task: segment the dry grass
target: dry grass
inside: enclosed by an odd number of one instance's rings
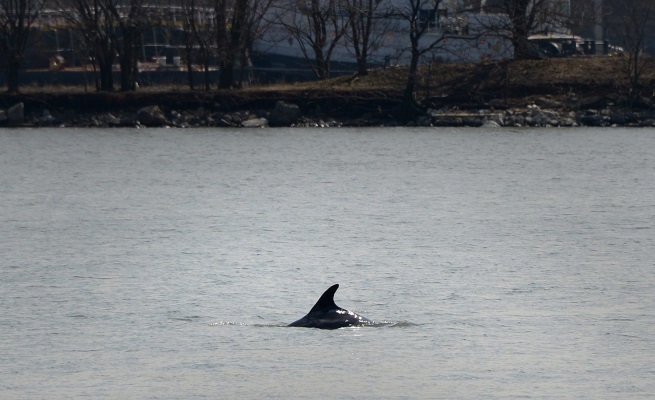
[[[26,94],[74,94],[91,93],[96,92],[95,87],[91,84],[86,86],[82,85],[39,85],[33,84],[31,85],[22,85],[20,88],[21,93]],[[139,88],[138,92],[149,93],[172,92],[180,92],[184,93],[190,91],[187,84],[164,84],[166,85],[146,86]]]
[[[452,64],[435,64],[420,68],[420,81],[424,84],[429,83],[435,91],[455,83],[475,83],[483,78],[494,84],[526,85],[530,86],[579,84],[583,83],[618,84],[625,82],[624,59],[620,57],[602,57],[580,57],[479,64],[466,63]],[[356,90],[372,90],[395,91],[403,89],[406,79],[406,68],[401,67],[372,70],[368,76],[342,76],[327,80],[291,83],[277,83],[266,85],[252,85],[240,90],[245,92],[260,91],[268,91],[335,90],[339,91]],[[27,85],[21,87],[21,91],[26,94],[47,93],[72,94],[96,91],[90,83],[87,87],[80,85],[51,85],[47,86]],[[163,92],[189,92],[188,86],[183,83],[141,87],[137,90],[144,93]],[[655,67],[646,71],[643,78],[645,82],[655,81]]]
[[[625,91],[626,83],[623,58],[599,56],[470,64],[435,64],[421,68],[416,94],[418,98],[434,98],[443,105],[466,105],[476,107],[492,99],[503,99],[508,105],[521,104],[535,96],[565,96],[572,91],[581,96],[611,96]],[[134,105],[147,103],[171,104],[189,108],[198,104],[219,103],[228,107],[251,106],[268,106],[278,98],[293,101],[320,100],[324,106],[346,108],[355,103],[360,105],[367,102],[393,102],[399,99],[404,88],[407,71],[403,66],[374,70],[368,76],[343,76],[323,81],[319,81],[249,86],[239,90],[190,91],[185,84],[142,87],[137,92],[96,93],[92,86],[22,86],[22,97],[55,105],[61,100],[76,107],[129,104]],[[655,67],[644,72],[643,81],[650,88],[655,80]],[[18,100],[15,96],[0,93],[0,104]]]

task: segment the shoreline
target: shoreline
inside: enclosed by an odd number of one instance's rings
[[[401,102],[407,73],[405,68],[395,67],[375,70],[364,76],[343,76],[321,81],[257,85],[231,90],[190,91],[180,82],[175,86],[146,86],[135,92],[86,92],[80,87],[27,87],[26,92],[18,94],[0,93],[0,127],[23,125],[39,127],[175,127],[184,128],[207,127],[257,127],[272,126],[326,127],[443,126],[553,127],[596,126],[654,127],[655,121],[655,70],[649,70],[643,75],[638,101],[630,103],[627,97],[628,90],[622,72],[625,60],[615,57],[574,57],[561,59],[530,60],[475,64],[437,64],[434,69],[421,68],[415,94],[426,112],[410,121],[400,120],[394,116]],[[18,105],[23,109],[10,118],[10,109]]]
[[[649,107],[635,109],[617,106],[609,98],[598,97],[586,102],[584,107],[569,107],[558,98],[549,95],[523,99],[526,105],[509,105],[498,102],[489,102],[478,107],[461,108],[449,105],[428,109],[425,114],[409,121],[401,121],[393,116],[394,109],[400,104],[400,93],[357,93],[305,91],[290,93],[277,93],[266,91],[252,91],[245,95],[241,93],[122,93],[36,94],[0,95],[0,127],[52,127],[101,128],[124,127],[219,128],[304,127],[388,127],[407,126],[430,127],[569,127],[583,126],[602,127],[655,127],[655,110]],[[15,107],[22,108],[22,120],[10,119],[10,110]],[[7,103],[13,104],[5,109]]]

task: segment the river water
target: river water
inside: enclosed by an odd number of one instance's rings
[[[458,129],[375,129],[152,130],[10,129],[0,130],[0,399],[61,399],[326,398],[331,399],[654,398],[655,386],[655,129],[583,129],[506,130]],[[380,323],[376,326],[329,331],[283,326],[303,316],[332,283],[340,283],[335,302]]]

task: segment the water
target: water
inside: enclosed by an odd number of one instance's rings
[[[392,398],[654,398],[655,388],[655,130],[575,129],[483,131],[479,129],[107,130],[0,130],[0,305],[0,399],[107,398],[123,399],[262,398]],[[328,286],[340,282],[336,303],[386,325],[330,331],[283,327],[304,315]]]

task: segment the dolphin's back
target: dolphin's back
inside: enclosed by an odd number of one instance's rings
[[[335,293],[340,286],[336,283],[325,291],[307,315],[288,325],[291,327],[308,327],[324,329],[337,329],[342,327],[368,325],[373,325],[372,321],[349,310],[343,309],[336,305],[333,298]]]

